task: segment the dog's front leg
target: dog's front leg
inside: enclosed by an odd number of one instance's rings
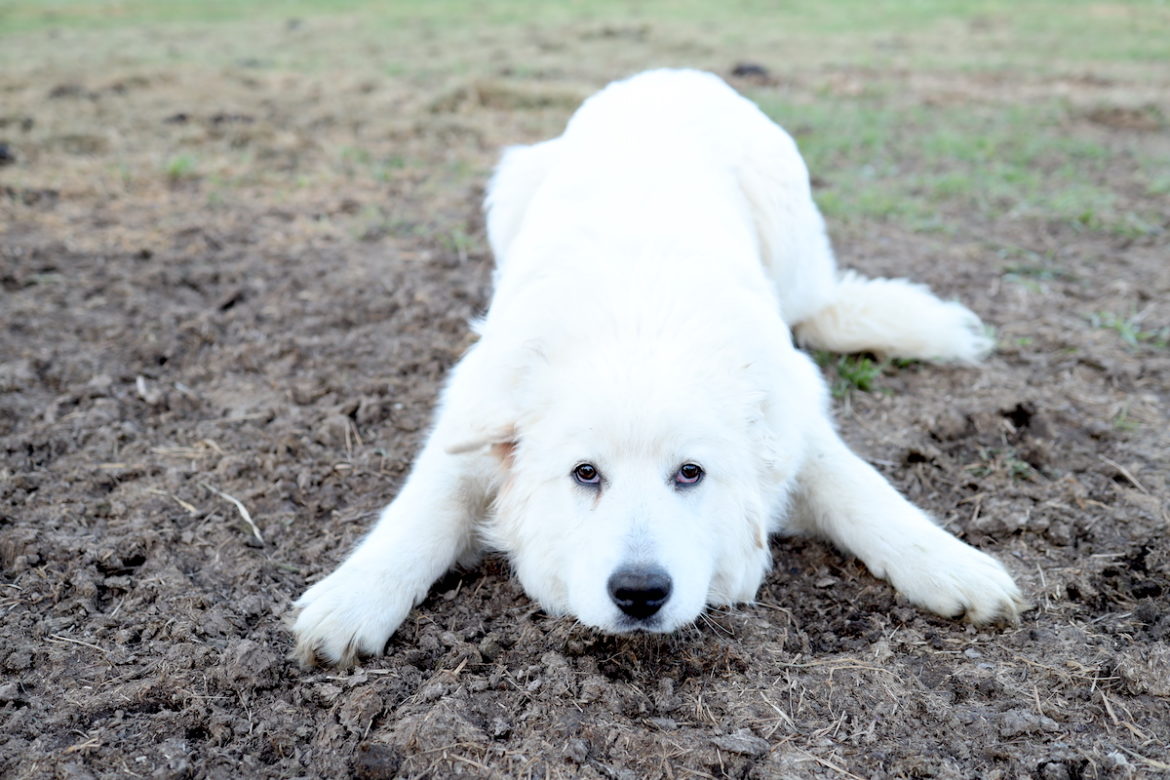
[[[293,628],[296,638],[295,656],[306,666],[319,661],[342,665],[351,665],[358,655],[378,655],[414,605],[424,598],[432,584],[457,562],[475,557],[478,544],[474,526],[487,510],[501,461],[484,448],[453,452],[453,446],[463,441],[485,413],[482,399],[490,372],[490,363],[478,346],[455,368],[436,419],[436,425],[398,496],[383,510],[377,524],[355,550],[333,573],[306,591],[296,603],[300,611]]]
[[[797,502],[793,518],[794,529],[826,536],[839,547],[859,557],[874,575],[886,579],[914,604],[944,616],[963,616],[977,624],[1002,619],[1014,620],[1025,604],[1013,579],[996,559],[967,545],[935,524],[924,512],[904,498],[875,469],[851,451],[827,422],[812,435],[808,456],[798,476]]]
[[[346,666],[352,664],[358,655],[378,655],[413,606],[425,597],[431,585],[459,560],[470,553],[473,542],[472,523],[483,506],[474,506],[466,467],[483,456],[447,454],[436,435],[431,437],[397,498],[383,510],[376,525],[339,568],[305,592],[295,604],[301,609],[293,629],[296,636],[295,656],[306,666],[319,661]]]

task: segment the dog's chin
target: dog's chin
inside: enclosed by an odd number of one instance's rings
[[[679,625],[676,621],[668,621],[661,616],[653,616],[649,618],[641,619],[625,615],[618,615],[607,621],[595,624],[586,624],[601,632],[612,635],[651,634],[668,634],[678,629]]]

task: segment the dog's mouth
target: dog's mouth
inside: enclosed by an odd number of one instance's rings
[[[626,615],[621,615],[607,632],[617,634],[640,634],[665,633],[669,631],[665,626],[661,616],[656,615],[645,618],[637,618]]]

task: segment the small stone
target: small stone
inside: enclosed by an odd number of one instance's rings
[[[490,723],[488,729],[488,733],[492,738],[497,740],[506,738],[512,733],[512,725],[505,719],[501,717],[496,717]]]
[[[586,761],[589,751],[589,746],[587,742],[580,738],[572,738],[568,742],[563,752],[565,759],[570,762],[577,764],[582,764]]]
[[[14,681],[0,685],[0,703],[13,702],[21,701],[22,699],[20,695],[18,683]]]
[[[1000,736],[1006,739],[1022,735],[1043,732],[1055,732],[1060,730],[1058,724],[1049,717],[1025,710],[1013,710],[1002,714],[998,727]]]
[[[737,731],[732,734],[719,736],[712,739],[716,747],[734,753],[751,756],[761,756],[767,753],[770,748],[768,741],[754,735],[749,729],[745,728]]]

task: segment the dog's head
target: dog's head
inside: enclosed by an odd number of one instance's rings
[[[512,413],[489,439],[501,468],[500,489],[484,534],[489,544],[507,553],[526,591],[550,613],[573,615],[583,623],[608,632],[669,632],[695,620],[707,605],[751,601],[769,565],[768,533],[771,513],[778,510],[791,483],[801,441],[801,404],[788,396],[807,383],[798,358],[795,376],[782,377],[780,355],[768,355],[766,371],[745,361],[744,349],[700,350],[632,342],[565,350],[532,350],[535,357],[513,395]]]

